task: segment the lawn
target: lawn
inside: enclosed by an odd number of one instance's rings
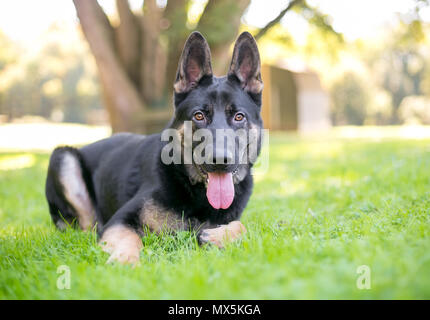
[[[0,299],[258,299],[393,299],[430,299],[430,139],[384,138],[342,138],[336,135],[304,138],[285,134],[270,134],[270,165],[266,174],[257,176],[254,192],[242,219],[249,232],[241,241],[229,245],[223,250],[212,247],[198,247],[192,234],[184,232],[175,237],[151,235],[143,239],[144,249],[141,254],[141,264],[135,268],[118,265],[106,265],[107,255],[98,247],[94,234],[72,230],[58,232],[51,223],[44,195],[44,181],[49,157],[47,153],[0,153]],[[357,267],[367,265],[370,271],[370,289],[359,289]],[[70,289],[57,289],[57,279],[64,273],[57,267],[66,265],[70,271]]]

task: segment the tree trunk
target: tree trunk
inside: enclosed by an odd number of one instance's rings
[[[169,0],[163,15],[163,34],[167,39],[168,44],[167,49],[167,59],[164,90],[163,94],[167,97],[167,102],[168,106],[173,106],[173,95],[172,91],[174,82],[181,53],[185,42],[189,34],[190,30],[186,27],[187,17],[187,7],[190,0]]]
[[[143,131],[146,129],[142,126],[140,113],[146,108],[136,89],[125,70],[115,50],[115,33],[100,5],[94,0],[74,0],[74,2],[83,32],[88,42],[95,59],[99,72],[105,104],[109,114],[113,132],[124,131]]]
[[[148,104],[156,104],[162,98],[163,92],[165,72],[165,65],[166,61],[165,54],[160,43],[160,23],[162,15],[162,9],[158,8],[155,0],[145,0],[144,5],[144,13],[141,20],[142,34],[142,41],[141,54],[142,58],[141,69],[141,85],[140,89],[143,97]]]
[[[120,19],[120,23],[116,30],[116,46],[119,58],[126,72],[136,87],[140,87],[140,77],[139,70],[141,61],[140,58],[141,34],[140,21],[133,13],[130,8],[127,0],[117,0],[116,2],[118,14]]]

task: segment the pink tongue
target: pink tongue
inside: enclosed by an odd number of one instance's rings
[[[209,202],[213,208],[218,209],[226,209],[230,206],[233,201],[234,197],[234,188],[232,176],[232,173],[208,173],[209,177],[208,185],[206,194]]]

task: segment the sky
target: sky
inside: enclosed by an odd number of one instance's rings
[[[333,25],[335,30],[344,34],[346,38],[352,40],[369,36],[379,29],[395,21],[396,13],[406,13],[411,7],[413,0],[308,0],[309,4],[316,6],[324,13],[329,14],[332,18]],[[13,40],[23,44],[29,44],[49,27],[54,22],[70,25],[74,25],[78,23],[74,6],[71,0],[40,0],[36,1],[26,0],[2,0],[0,4],[0,29]],[[277,0],[253,0],[244,17],[244,21],[250,25],[261,27],[276,16],[286,5],[287,1]],[[299,17],[293,14],[287,14],[282,21],[295,38],[304,39],[307,28],[306,23]],[[111,14],[115,9],[115,0],[99,0],[106,11]],[[430,7],[421,12],[423,19],[430,22]],[[139,8],[142,0],[129,0],[133,8]],[[166,0],[158,0],[160,4]]]

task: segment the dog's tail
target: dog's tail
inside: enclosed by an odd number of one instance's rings
[[[96,206],[93,186],[91,176],[78,149],[71,147],[58,147],[52,153],[49,164],[45,190],[51,216],[55,225],[61,230],[69,226],[78,226],[84,230],[90,230],[97,222]]]

